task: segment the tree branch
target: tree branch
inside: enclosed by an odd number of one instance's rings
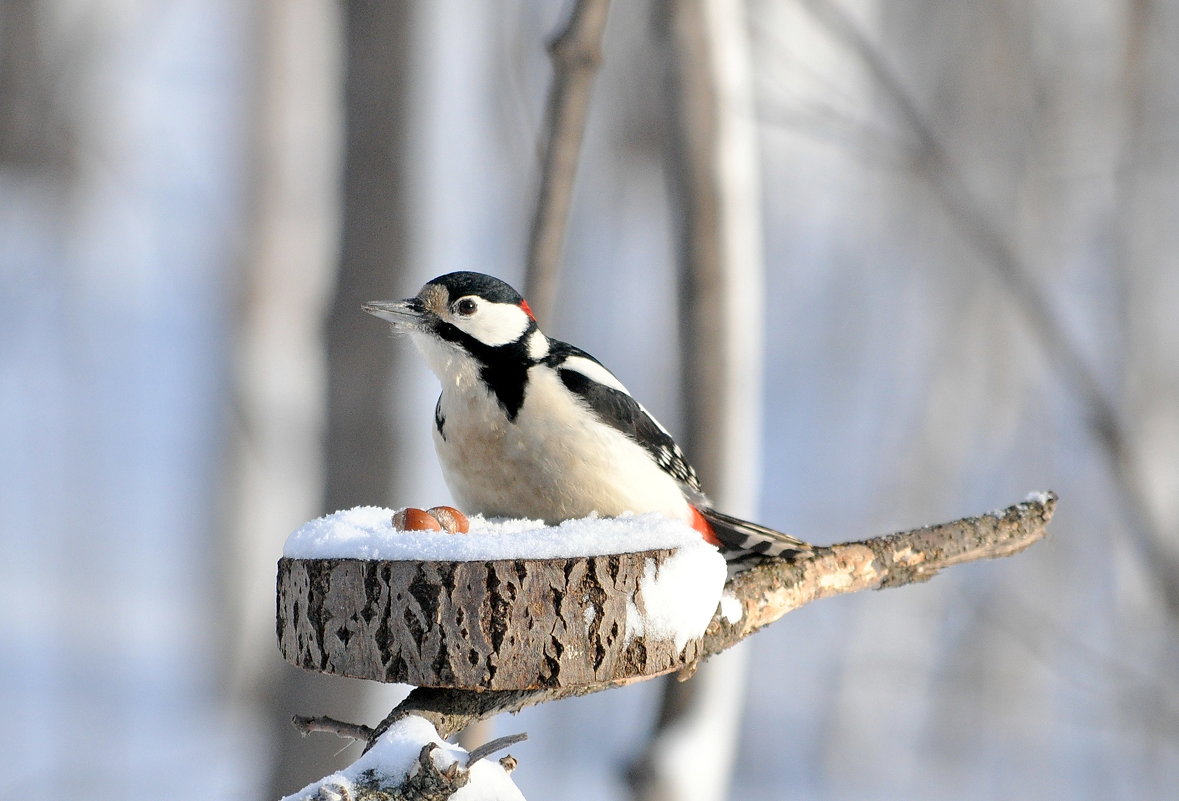
[[[292,724],[304,736],[314,732],[323,732],[332,733],[341,738],[367,742],[373,735],[373,727],[341,721],[327,716],[312,716],[294,715],[291,719]]]
[[[925,581],[946,567],[981,559],[1005,557],[1023,550],[1044,537],[1058,500],[1053,493],[1030,495],[1024,502],[984,515],[860,541],[816,548],[813,552],[794,561],[766,560],[730,578],[724,592],[734,603],[725,602],[714,617],[701,641],[701,659],[720,653],[794,609],[821,598],[869,589],[882,589]],[[610,689],[631,682],[610,682],[574,688],[513,691],[481,691],[417,688],[374,729],[368,747],[393,723],[411,714],[430,720],[442,737],[451,736],[473,721],[548,701]],[[692,675],[694,664],[681,671],[682,678]]]
[[[561,261],[576,171],[583,139],[593,81],[600,59],[600,49],[609,9],[609,0],[576,0],[567,26],[549,45],[549,53],[553,63],[554,75],[547,101],[545,119],[546,136],[537,202],[530,232],[525,291],[537,310],[547,313],[555,301],[558,268]]]
[[[467,768],[480,760],[500,750],[527,739],[527,733],[518,733],[500,737],[489,741],[469,751],[466,764]]]
[[[405,739],[367,760],[363,757],[354,764],[307,787],[289,797],[309,801],[446,801],[462,788],[470,786],[469,796],[501,798],[496,792],[497,770],[473,771],[479,761],[504,748],[527,739],[525,734],[508,735],[489,742],[464,756],[432,739],[421,741],[422,729],[416,726],[400,732],[402,738],[416,738],[421,744],[416,757],[409,763],[404,761],[407,748],[413,748],[413,739]],[[295,720],[313,724],[326,723],[321,730],[347,729],[351,726],[326,718],[303,718]],[[509,774],[516,768],[516,760],[509,754],[497,761],[505,774]]]

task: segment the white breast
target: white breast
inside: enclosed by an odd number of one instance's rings
[[[552,369],[532,368],[524,403],[516,420],[510,422],[493,396],[478,382],[452,372],[452,381],[443,387],[440,410],[445,421],[442,434],[435,430],[434,440],[446,481],[461,509],[490,516],[530,517],[551,522],[597,513],[604,516],[655,511],[689,520],[689,507],[677,482],[661,470],[642,447],[616,430],[596,420],[565,387]]]

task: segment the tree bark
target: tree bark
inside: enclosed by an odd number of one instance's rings
[[[643,576],[656,575],[674,551],[664,550],[584,558],[466,562],[381,561],[354,559],[282,559],[279,563],[278,633],[280,649],[287,661],[312,671],[419,686],[487,690],[563,688],[656,675],[679,669],[699,655],[695,643],[677,644],[673,639],[636,636],[627,618],[644,614]]]

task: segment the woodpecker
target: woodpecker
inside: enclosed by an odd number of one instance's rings
[[[479,272],[452,272],[429,281],[415,297],[400,301],[376,301],[363,304],[363,310],[406,332],[442,385],[435,409],[433,439],[447,485],[461,509],[482,515],[539,519],[551,524],[573,518],[655,512],[685,521],[732,559],[748,555],[791,556],[811,550],[809,545],[789,535],[720,512],[711,506],[690,463],[669,433],[596,358],[581,349],[543,334],[526,300],[507,283]]]

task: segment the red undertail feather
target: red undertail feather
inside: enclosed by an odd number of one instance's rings
[[[692,518],[691,527],[699,532],[705,541],[720,548],[722,544],[716,536],[712,527],[696,507],[690,506]]]
[[[709,507],[693,508],[693,528],[701,532],[707,541],[718,544],[725,554],[747,554],[751,556],[778,557],[792,558],[812,551],[813,546],[788,534],[748,521],[725,514]]]

